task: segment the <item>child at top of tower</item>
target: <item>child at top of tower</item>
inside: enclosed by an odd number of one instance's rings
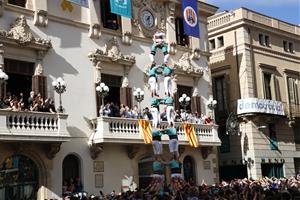
[[[158,48],[161,49],[164,55],[164,63],[166,64],[168,61],[169,56],[168,51],[168,44],[166,43],[165,34],[165,33],[158,31],[153,35],[153,42],[154,42],[151,49],[150,59],[153,64],[154,62],[154,57],[156,54]]]

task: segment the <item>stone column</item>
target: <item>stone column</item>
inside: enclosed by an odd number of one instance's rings
[[[90,24],[89,33],[89,37],[95,39],[99,39],[100,35],[101,37],[100,22],[99,18],[100,19],[97,14],[97,9],[101,9],[99,7],[97,8],[94,0],[90,0],[89,3],[89,18]]]
[[[43,75],[43,63],[42,61],[44,57],[46,52],[41,50],[37,51],[37,58],[35,66],[35,70],[34,74],[32,78],[32,90],[35,91],[36,94],[40,93],[42,97],[47,98],[47,77]]]
[[[120,89],[120,100],[121,104],[128,105],[126,106],[132,107],[132,88],[128,87],[129,85],[129,81],[128,76],[130,68],[129,66],[124,66],[124,75],[122,81],[122,85]]]
[[[32,0],[34,12],[34,25],[39,26],[46,27],[48,24],[48,19],[47,4],[47,0]]]
[[[193,87],[193,91],[191,99],[191,110],[195,112],[196,110],[200,115],[201,111],[201,103],[198,88],[198,83],[200,78],[198,77],[194,77],[193,80],[194,82]]]
[[[3,44],[0,44],[0,69],[4,71],[4,55]],[[6,84],[3,80],[3,83],[1,80],[0,85],[0,98],[1,98],[5,97],[6,91]]]
[[[176,4],[173,2],[168,2],[167,6],[166,7],[167,18],[166,21],[166,38],[167,42],[169,45],[169,52],[172,56],[173,55],[176,53],[176,40],[175,23],[175,12]]]
[[[101,62],[99,61],[97,62],[96,62],[94,66],[95,66],[95,83],[97,84],[101,83],[101,71],[102,67],[101,66]]]

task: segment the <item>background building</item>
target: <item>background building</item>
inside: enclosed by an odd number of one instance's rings
[[[275,19],[245,8],[240,8],[233,11],[219,13],[209,18],[208,30],[209,34],[209,45],[211,53],[210,64],[212,71],[212,77],[214,97],[218,102],[216,110],[216,120],[219,125],[219,136],[222,141],[222,145],[219,150],[220,179],[231,179],[237,177],[247,177],[257,178],[263,176],[289,177],[299,170],[299,142],[300,130],[299,126],[300,108],[299,101],[300,59],[300,27]],[[226,122],[228,130],[230,134],[226,134]]]
[[[176,100],[184,93],[192,97],[190,110],[209,115],[213,114],[206,106],[208,100],[212,95],[210,70],[208,66],[209,53],[207,46],[207,17],[214,14],[218,8],[198,0],[201,39],[184,36],[183,30],[180,1],[171,1],[133,0],[133,20],[110,13],[109,0],[89,0],[89,8],[66,4],[66,1],[56,0],[30,0],[24,1],[0,0],[0,68],[10,76],[6,82],[2,81],[1,97],[11,94],[19,95],[21,91],[27,101],[30,91],[40,93],[43,98],[54,97],[57,108],[59,104],[59,97],[50,84],[58,77],[63,77],[68,86],[62,96],[64,114],[58,114],[35,112],[15,112],[8,110],[0,110],[0,163],[2,175],[0,181],[0,199],[15,195],[19,198],[44,199],[57,198],[61,195],[63,181],[76,177],[80,178],[85,191],[96,194],[101,190],[108,192],[121,190],[121,181],[125,175],[133,177],[134,181],[142,187],[149,182],[151,172],[152,150],[151,145],[145,145],[138,133],[137,120],[118,118],[97,118],[100,106],[100,99],[96,93],[95,86],[104,81],[111,89],[104,101],[131,106],[136,105],[132,93],[137,86],[145,90],[145,99],[141,104],[142,108],[150,105],[148,101],[150,94],[146,86],[147,80],[144,73],[150,63],[149,56],[153,33],[158,29],[165,31],[170,48],[170,63],[176,66],[177,82]],[[186,139],[180,131],[180,159],[183,163],[185,172],[199,184],[203,178],[208,184],[218,181],[217,155],[216,146],[221,144],[216,132],[217,127],[213,125],[195,125],[201,146],[196,149],[189,147]],[[158,53],[158,64],[162,59],[162,54]],[[170,155],[165,153],[164,157],[168,159]],[[144,17],[151,19],[146,23]],[[176,109],[181,108],[177,102]],[[166,144],[164,152],[168,152]],[[165,145],[167,140],[163,138]]]

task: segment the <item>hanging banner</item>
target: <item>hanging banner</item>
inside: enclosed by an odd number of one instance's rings
[[[238,102],[237,110],[237,114],[254,113],[263,113],[267,114],[284,115],[284,110],[283,103],[279,101],[270,100],[266,99],[250,98],[246,98],[244,99],[239,99]]]
[[[139,131],[142,136],[144,140],[145,145],[146,144],[148,144],[152,143],[152,129],[150,121],[146,120],[138,120],[139,126]]]
[[[200,36],[199,24],[199,20],[197,4],[197,0],[182,0],[182,12],[184,28],[184,34],[195,37],[199,38]]]
[[[88,0],[67,0],[70,2],[78,5],[84,7],[89,8],[89,4]]]
[[[184,132],[187,139],[190,145],[191,146],[195,148],[197,148],[199,146],[198,139],[196,135],[196,133],[194,127],[189,123],[185,123],[183,124],[184,130]]]
[[[131,13],[131,0],[110,0],[110,2],[111,12],[116,14],[119,15],[130,18],[132,18]]]

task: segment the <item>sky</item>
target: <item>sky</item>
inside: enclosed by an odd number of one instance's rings
[[[233,10],[240,7],[245,7],[263,14],[269,16],[288,22],[294,24],[300,25],[300,0],[206,0],[207,3],[217,6],[219,8],[218,12],[226,10]]]

